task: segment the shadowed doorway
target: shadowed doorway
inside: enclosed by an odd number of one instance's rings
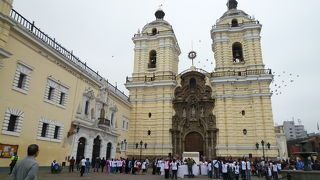
[[[187,134],[185,138],[185,152],[199,152],[201,156],[202,154],[203,156],[204,148],[203,138],[201,134],[197,132],[191,132]]]

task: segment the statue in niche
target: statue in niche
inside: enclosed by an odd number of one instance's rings
[[[100,113],[100,117],[101,119],[105,118],[105,112],[104,107],[102,107]]]
[[[204,109],[205,108],[201,107],[201,117],[204,117]]]
[[[186,116],[186,111],[184,107],[183,110],[182,117],[185,118]]]
[[[191,114],[190,121],[197,121],[196,116],[196,109],[195,105],[192,105],[191,110]]]
[[[196,106],[192,105],[191,113],[191,117],[195,117],[195,107]]]

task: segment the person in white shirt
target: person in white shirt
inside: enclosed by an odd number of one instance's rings
[[[274,180],[278,180],[278,165],[275,163],[273,163],[272,167],[271,165],[272,171],[272,176]]]
[[[220,161],[218,160],[213,160],[212,165],[214,169],[213,174],[214,172],[214,178],[216,179],[220,178],[220,174],[219,169]]]
[[[177,174],[178,166],[179,166],[175,159],[172,159],[174,160],[170,163],[172,172],[172,179],[175,179],[173,178],[177,179]]]
[[[142,173],[146,173],[147,167],[147,162],[145,161],[144,160],[141,166],[142,172]]]
[[[222,161],[222,174],[223,180],[227,180],[228,178],[228,163],[226,161]]]
[[[116,163],[117,164],[117,168],[116,172],[120,171],[118,172],[121,173],[122,173],[122,160],[117,160]]]
[[[112,173],[116,173],[117,164],[116,160],[112,159],[111,166],[111,171]]]
[[[86,158],[85,160],[84,156],[80,162],[81,165],[80,176],[83,176],[85,170],[86,164]]]
[[[247,165],[246,167],[246,162],[247,161],[243,160],[241,162],[241,169],[242,179],[245,180],[246,180],[246,171]]]
[[[247,169],[246,170],[247,180],[251,180],[251,164],[249,160],[246,162]]]
[[[234,166],[235,179],[238,180],[239,180],[240,169],[239,162],[236,162]]]
[[[207,167],[208,165],[208,177],[211,178],[212,178],[212,163],[213,162],[209,161]]]
[[[162,161],[160,158],[157,162],[156,167],[157,165],[157,174],[160,175],[161,173],[161,167]]]

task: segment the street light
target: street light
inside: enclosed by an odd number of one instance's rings
[[[79,132],[80,128],[80,123],[78,123],[76,130],[77,134]]]
[[[262,139],[261,142],[263,153],[263,158],[265,161],[265,151],[264,153],[265,147],[265,143]],[[267,144],[267,148],[270,150],[271,143],[270,145],[269,141]],[[255,144],[256,146],[257,151],[259,148],[259,143],[258,142]]]
[[[138,149],[138,146],[140,149],[140,163],[142,159],[142,157],[141,159],[143,146],[144,145],[144,148],[147,149],[147,143],[142,144],[144,143],[143,142],[141,139],[140,143],[138,143],[136,143],[136,149]],[[139,145],[139,144],[140,144],[140,148]]]

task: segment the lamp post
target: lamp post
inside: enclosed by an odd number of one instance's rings
[[[143,146],[144,144],[144,148],[147,149],[147,143],[142,144],[144,143],[143,142],[141,139],[140,143],[136,143],[136,149],[140,148],[140,161],[141,163],[142,157],[141,159]],[[140,147],[139,146],[140,144]]]
[[[265,143],[262,139],[261,142],[263,153],[263,158],[265,161]],[[259,148],[259,143],[258,142],[255,144],[256,146],[257,151]],[[267,144],[267,148],[270,149],[271,144],[268,142]]]

